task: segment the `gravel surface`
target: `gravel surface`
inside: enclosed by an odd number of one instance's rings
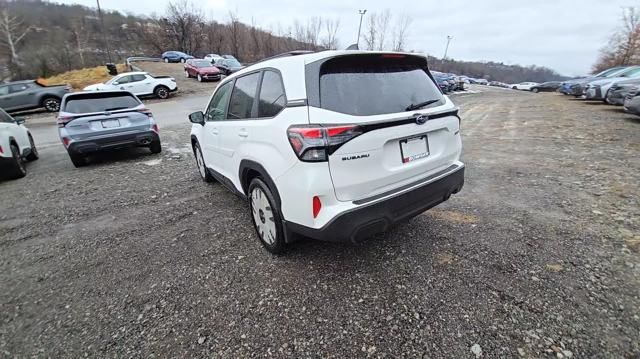
[[[609,106],[588,104],[554,94],[538,94],[483,88],[481,93],[455,96],[454,101],[462,106],[466,182],[464,190],[446,203],[360,245],[303,241],[294,244],[284,256],[272,256],[260,247],[251,225],[247,204],[217,185],[200,181],[188,144],[188,125],[162,128],[163,153],[155,156],[143,149],[100,156],[87,168],[74,169],[60,145],[43,148],[40,161],[28,164],[28,177],[0,184],[0,357],[27,356],[56,357],[252,357],[275,356],[308,357],[490,357],[579,358],[640,356],[640,198],[640,120]]]

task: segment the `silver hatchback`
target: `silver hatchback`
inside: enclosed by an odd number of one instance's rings
[[[77,167],[85,165],[87,156],[91,153],[118,148],[135,147],[148,147],[152,153],[161,153],[161,144],[158,127],[152,114],[136,96],[126,91],[102,91],[100,92],[84,92],[68,94],[63,97],[59,114],[57,121],[59,136],[68,153],[73,164]]]

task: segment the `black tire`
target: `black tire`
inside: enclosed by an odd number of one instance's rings
[[[12,157],[9,161],[7,167],[6,175],[8,179],[17,179],[25,177],[27,172],[25,166],[24,161],[20,154],[18,146],[13,143],[10,146]]]
[[[201,75],[199,74],[197,75],[197,79],[199,82],[203,82],[203,79]]]
[[[61,101],[59,98],[55,97],[46,97],[42,100],[41,105],[42,107],[49,112],[58,112],[60,109],[60,105]]]
[[[209,182],[214,182],[214,178],[208,171],[204,162],[204,158],[202,152],[198,143],[196,142],[193,146],[194,156],[196,160],[196,163],[200,176],[204,182],[211,183]]]
[[[539,89],[537,88],[533,88],[531,91],[535,93],[538,93],[539,91]]]
[[[157,141],[152,141],[149,147],[151,153],[156,154],[161,153],[162,149],[161,142],[160,140],[155,140]]]
[[[515,86],[513,86],[512,89],[516,90],[519,89]]]
[[[169,97],[170,93],[169,89],[165,86],[157,86],[154,90],[154,95],[158,98],[162,99],[166,99]]]
[[[39,157],[38,151],[35,144],[31,134],[28,135],[29,139],[31,148],[31,150],[30,154],[25,158],[29,161],[34,161],[38,159]]]
[[[82,167],[86,165],[87,163],[86,158],[83,156],[79,154],[69,151],[68,152],[71,161],[76,168]]]
[[[248,190],[249,198],[249,203],[251,214],[251,218],[257,235],[265,249],[273,254],[281,254],[286,248],[286,244],[284,238],[284,234],[282,222],[278,207],[271,191],[267,185],[258,177],[252,180]],[[265,199],[268,203],[267,207],[260,205]],[[273,233],[266,228],[271,227],[275,228],[275,233]],[[267,224],[269,220],[273,224]]]

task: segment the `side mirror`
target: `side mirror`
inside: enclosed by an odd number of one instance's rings
[[[198,111],[190,114],[189,117],[190,122],[197,124],[203,125],[205,124],[204,115],[202,111]]]
[[[120,84],[116,81],[112,82],[112,85],[116,85]]]
[[[15,117],[14,119],[16,124],[21,125],[25,123],[26,121],[26,119],[22,117]]]

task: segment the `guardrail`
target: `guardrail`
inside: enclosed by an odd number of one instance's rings
[[[160,62],[164,61],[160,58],[146,57],[129,57],[125,60],[127,65],[131,71],[144,71],[139,67],[134,64],[134,63],[139,61],[142,62]]]

